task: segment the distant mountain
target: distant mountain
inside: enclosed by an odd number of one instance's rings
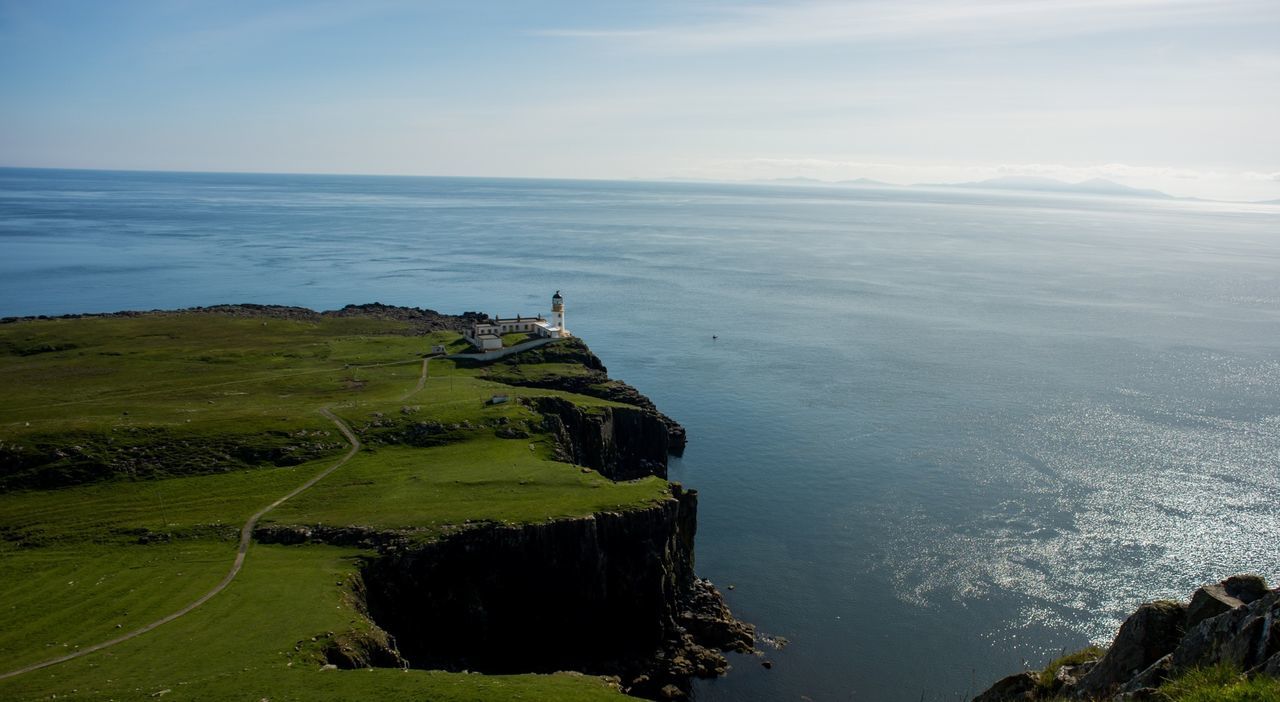
[[[937,185],[933,187],[952,187],[1066,193],[1169,199],[1178,199],[1173,196],[1156,190],[1132,188],[1106,179],[1096,178],[1073,183],[1045,177],[1025,176],[1007,176],[974,182]]]
[[[841,185],[865,186],[880,187],[899,187],[893,184],[867,178],[857,178],[855,179],[838,181],[834,184]]]
[[[829,185],[832,183],[818,179],[796,176],[798,177],[783,177],[767,179],[759,182],[787,184],[806,185]]]
[[[750,182],[775,184],[829,186],[883,187],[900,187],[893,184],[866,178],[861,178],[833,181],[800,176],[782,177],[755,180]]]

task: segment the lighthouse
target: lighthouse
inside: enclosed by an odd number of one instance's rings
[[[551,323],[553,327],[557,328],[562,336],[568,336],[568,331],[565,325],[564,301],[558,289],[552,298],[552,314]]]
[[[494,317],[473,324],[463,332],[463,337],[481,353],[496,351],[510,352],[511,348],[522,347],[526,344],[535,344],[540,345],[549,339],[557,339],[572,336],[565,327],[564,300],[558,289],[552,298],[552,310],[550,320],[541,314],[531,317],[520,315],[508,318]],[[504,336],[510,334],[524,334],[530,338],[504,350]]]

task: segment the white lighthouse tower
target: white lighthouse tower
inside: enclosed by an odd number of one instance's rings
[[[565,319],[564,302],[559,290],[557,290],[552,299],[552,316],[551,320],[552,326],[558,329],[561,336],[570,336],[565,323]]]

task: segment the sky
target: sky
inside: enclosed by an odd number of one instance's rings
[[[871,178],[896,183],[959,182],[1011,175],[1037,175],[1073,181],[1097,177],[1186,196],[1241,200],[1280,199],[1280,0],[884,0],[739,2],[718,0],[466,1],[392,0],[278,2],[227,0],[0,0],[0,165],[79,168],[633,179]]]

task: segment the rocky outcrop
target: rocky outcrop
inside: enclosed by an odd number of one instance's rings
[[[1267,590],[1265,580],[1256,575],[1235,575],[1218,584],[1206,585],[1196,590],[1191,597],[1184,628],[1190,631],[1201,622],[1254,601],[1266,594]]]
[[[1188,631],[1171,657],[1174,670],[1224,663],[1246,671],[1263,663],[1280,650],[1280,627],[1275,626],[1275,620],[1280,613],[1280,591],[1271,591],[1250,603],[1243,604],[1219,615],[1204,620]]]
[[[145,480],[191,475],[204,475],[264,467],[296,465],[332,454],[345,445],[329,430],[272,431],[253,434],[226,434],[213,436],[164,427],[118,426],[102,432],[66,432],[54,434],[36,434],[23,437],[21,443],[0,442],[0,491],[35,488],[49,489],[116,479]]]
[[[686,429],[673,419],[660,412],[649,398],[630,385],[608,377],[606,367],[581,339],[575,337],[510,356],[488,366],[484,378],[515,386],[560,390],[634,406],[651,415],[666,428],[666,452],[673,455],[681,455],[687,443]],[[547,363],[565,363],[579,365],[584,372],[573,374],[527,374],[521,366]],[[665,467],[665,455],[662,460]]]
[[[1015,700],[1035,700],[1038,689],[1038,676],[1030,671],[1024,671],[1001,679],[985,691],[974,698],[973,702],[1011,702]]]
[[[1280,676],[1280,589],[1269,590],[1264,579],[1256,575],[1238,575],[1213,585],[1202,586],[1192,594],[1189,604],[1165,601],[1144,604],[1122,624],[1111,646],[1080,675],[1058,676],[1053,685],[1045,686],[1040,675],[1029,673],[1006,677],[975,698],[975,702],[991,702],[1066,698],[1088,700],[1134,700],[1157,699],[1162,683],[1193,668],[1224,664],[1249,674]],[[1027,679],[1041,682],[1028,687]]]
[[[1112,645],[1097,663],[1078,682],[1072,691],[1073,696],[1079,699],[1092,699],[1109,693],[1173,651],[1179,642],[1186,613],[1186,606],[1178,602],[1158,601],[1144,604],[1122,624]]]
[[[298,545],[308,543],[320,543],[332,545],[382,550],[399,548],[411,541],[416,534],[415,530],[386,530],[359,526],[295,525],[268,523],[258,523],[253,532],[253,537],[256,542],[267,544]]]
[[[558,454],[556,459],[592,468],[614,480],[628,480],[651,475],[666,478],[670,439],[668,427],[655,414],[639,408],[623,407],[587,407],[559,397],[536,397],[525,400],[544,417],[544,428],[555,438]]]
[[[401,653],[415,667],[502,673],[572,670],[619,676],[630,693],[657,698],[669,684],[686,691],[692,675],[719,675],[728,666],[719,649],[750,650],[753,642],[751,627],[735,622],[711,584],[693,578],[693,541],[696,528],[696,493],[674,486],[669,498],[652,507],[521,526],[485,525],[465,530],[426,545],[387,549],[363,567],[371,616],[397,640]]]
[[[397,648],[394,638],[380,627],[365,625],[338,632],[331,631],[311,637],[310,641],[300,641],[294,648],[300,652],[306,651],[322,659],[325,665],[343,669],[353,669],[383,667],[404,667],[406,663]],[[348,608],[361,614],[368,618],[367,592],[363,578],[357,573],[348,575],[339,585],[344,588],[343,601]]]

